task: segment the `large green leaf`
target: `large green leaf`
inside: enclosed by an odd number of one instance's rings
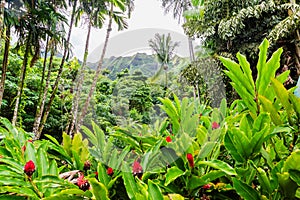
[[[247,61],[246,56],[243,55],[238,52],[237,55],[238,60],[240,65],[241,66],[245,76],[246,77],[248,82],[250,83],[252,91],[254,92],[254,87],[255,89],[254,82],[252,76],[252,71],[250,65],[251,64]],[[252,94],[254,94],[253,92]]]
[[[200,177],[198,176],[192,176],[189,180],[188,184],[188,188],[192,190],[209,183],[217,179],[218,178],[222,177],[226,175],[226,173],[220,170],[213,170],[215,171],[211,171]]]
[[[72,142],[71,138],[68,134],[67,136],[67,133],[63,132],[63,136],[62,134],[63,140],[62,145],[66,152],[71,156],[71,155],[72,151],[71,153]]]
[[[270,100],[263,96],[259,95],[258,97],[260,101],[265,112],[271,113],[270,114],[271,118],[274,124],[277,125],[281,125],[282,123],[282,121],[279,115],[277,110],[274,106],[272,102]]]
[[[165,183],[164,185],[166,186],[168,185],[176,179],[181,176],[185,174],[185,172],[181,170],[176,166],[172,166],[174,167],[169,168],[167,171]]]
[[[247,75],[246,77],[240,67],[241,66],[230,59],[222,57],[220,57],[220,59],[223,64],[223,65],[230,71],[226,73],[231,79],[235,84],[238,84],[238,87],[242,88],[242,87],[246,89],[246,90],[250,95],[254,96],[254,88],[249,81]]]
[[[35,200],[39,200],[40,199],[36,193],[30,188],[25,186],[16,187],[6,186],[1,186],[0,189],[0,193],[14,193],[19,195],[23,195],[24,196],[29,197]],[[14,199],[13,196],[8,199]]]
[[[290,118],[293,110],[293,108],[290,102],[289,101],[289,93],[285,88],[283,84],[281,83],[276,79],[272,78],[271,81],[272,81],[272,85],[277,96],[288,114],[288,115]]]
[[[263,78],[264,74],[263,75],[264,69],[263,69],[266,65],[267,56],[267,52],[269,45],[269,41],[266,39],[264,39],[262,43],[261,43],[259,47],[260,51],[259,54],[259,58],[256,69],[257,67],[258,74],[256,82],[256,86],[258,93],[259,94],[263,94],[260,92],[266,88],[262,88],[263,84],[264,85],[266,84],[261,82],[263,82]]]
[[[10,158],[0,158],[0,163],[4,163],[9,165],[13,168],[16,169],[14,170],[20,174],[24,173],[23,172],[23,168],[24,166],[20,164],[21,163],[15,161],[14,159]]]
[[[240,153],[240,150],[238,146],[237,147],[234,141],[234,135],[230,132],[229,131],[225,134],[224,141],[224,145],[225,147],[229,152],[232,156],[234,160],[238,162],[239,163],[243,163],[245,160],[244,156]]]
[[[279,69],[280,65],[280,58],[283,51],[283,50],[284,49],[280,48],[274,52],[271,57],[263,68],[261,73],[262,79],[260,87],[261,90],[258,90],[258,94],[264,95],[265,96],[265,92],[267,89],[271,81],[271,78],[275,78],[276,71]],[[269,98],[267,95],[266,97]],[[270,100],[272,100],[271,98]]]
[[[98,177],[99,181],[105,185],[107,187],[109,183],[110,179],[110,178],[107,174],[105,166],[100,162],[99,162],[97,167]]]
[[[47,155],[45,151],[42,147],[43,146],[40,146],[37,151],[37,156],[38,158],[36,164],[38,166],[36,166],[38,173],[38,177],[41,177],[50,173],[48,173],[49,167],[49,161]]]
[[[84,126],[81,126],[81,128],[84,134],[88,136],[89,140],[94,146],[98,146],[98,142],[97,138],[90,129]]]
[[[281,173],[277,173],[278,178],[278,182],[282,191],[282,192],[286,198],[287,199],[294,199],[295,197],[296,192],[298,187],[297,183],[292,180],[289,173],[288,172],[285,172]]]
[[[298,186],[300,186],[300,171],[298,170],[289,170],[290,177],[293,181],[297,183]]]
[[[66,189],[62,190],[58,193],[49,197],[43,198],[43,200],[55,200],[59,199],[67,200],[71,199],[69,200],[76,199],[74,200],[79,199],[77,200],[82,199],[84,199],[85,193],[83,190],[73,188],[71,189]]]
[[[265,195],[266,193],[267,195],[272,193],[273,191],[272,187],[271,186],[270,180],[266,172],[262,168],[258,168],[256,169],[258,173],[258,175],[257,173],[259,183],[260,183],[261,188],[265,191]]]
[[[257,191],[250,186],[240,180],[239,180],[236,178],[232,178],[233,184],[233,186],[236,191],[243,199],[248,200],[259,200],[261,199]]]
[[[213,149],[217,143],[218,142],[206,142],[201,148],[200,153],[199,151],[198,157],[197,159],[201,160],[209,156]]]
[[[220,160],[214,160],[210,161],[201,161],[195,164],[198,165],[206,165],[222,171],[226,173],[228,175],[237,175],[237,174],[234,169],[235,168],[233,168],[228,164]]]
[[[296,170],[300,171],[300,164],[299,166],[300,160],[300,150],[298,150],[296,151],[291,153],[291,154],[286,160],[284,163],[283,170],[284,172],[288,172],[290,170]]]
[[[150,199],[155,200],[163,200],[163,196],[161,191],[159,187],[159,186],[149,179],[148,182],[148,190],[150,197]]]
[[[133,176],[131,172],[131,170],[127,164],[128,163],[123,162],[122,167],[122,176],[127,193],[128,197],[131,199],[136,199],[136,194],[140,194],[138,193],[140,192]]]
[[[89,179],[89,183],[90,182],[92,187],[92,191],[96,199],[97,200],[109,200],[109,193],[107,189],[104,184],[103,184],[99,182],[94,178],[90,178],[92,179]]]

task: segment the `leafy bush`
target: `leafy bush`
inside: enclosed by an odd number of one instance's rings
[[[49,140],[30,141],[31,135],[12,126],[8,120],[1,118],[2,126],[0,130],[2,137],[0,151],[0,198],[33,199],[145,199],[244,199],[248,200],[263,199],[300,199],[300,166],[299,133],[300,99],[293,94],[293,89],[288,90],[284,88],[283,83],[288,76],[288,71],[276,77],[275,72],[280,60],[280,49],[267,61],[268,40],[264,40],[260,47],[260,52],[257,66],[258,76],[254,81],[250,66],[245,56],[237,53],[238,63],[226,58],[220,57],[228,71],[224,72],[232,79],[232,84],[241,98],[228,107],[225,99],[221,101],[220,108],[212,108],[204,106],[195,106],[193,99],[183,98],[181,102],[176,95],[172,98],[159,98],[162,110],[167,114],[166,118],[159,119],[152,125],[133,123],[127,126],[111,128],[106,134],[97,124],[92,123],[92,130],[83,126],[82,131],[87,138],[86,140],[80,133],[71,138],[63,134],[63,143],[59,144],[53,137],[48,136]]]

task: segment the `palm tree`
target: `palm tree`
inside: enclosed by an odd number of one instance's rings
[[[179,46],[179,42],[175,42],[175,44],[171,39],[170,33],[166,36],[165,34],[161,35],[156,33],[154,39],[149,40],[149,45],[156,54],[157,59],[161,66],[159,70],[154,77],[158,76],[158,75],[163,69],[165,72],[165,88],[169,87],[168,86],[167,73],[168,67],[172,59],[173,59],[175,48]]]
[[[32,67],[39,57],[41,48],[41,42],[48,36],[46,35],[52,34],[48,27],[49,22],[49,18],[53,12],[55,14],[52,17],[60,19],[63,18],[62,15],[58,15],[55,10],[51,3],[47,1],[38,1],[26,0],[23,6],[26,10],[25,14],[21,17],[20,16],[18,22],[15,28],[17,33],[19,37],[17,47],[18,48],[25,46],[25,52],[23,58],[23,63],[21,69],[20,78],[18,86],[16,101],[15,106],[12,123],[16,125],[18,115],[19,107],[21,100],[25,81],[26,75],[27,67],[29,63],[29,56],[32,55],[30,62],[30,66]]]
[[[185,11],[186,11],[191,7],[192,3],[190,0],[160,0],[162,1],[162,5],[164,8],[165,9],[165,13],[172,12],[173,12],[173,15],[174,19],[178,19],[179,24],[181,19],[181,18],[183,15]],[[195,60],[193,44],[192,41],[193,41],[192,38],[188,37],[189,51],[190,56],[190,60],[193,61]],[[185,17],[184,20],[185,22]]]
[[[112,29],[112,25],[113,19],[118,25],[119,30],[124,29],[122,28],[127,28],[127,24],[124,20],[123,12],[125,12],[128,6],[129,10],[133,7],[132,6],[133,1],[125,0],[109,0],[108,3],[110,8],[107,14],[108,14],[108,25],[104,44],[101,55],[100,60],[98,64],[94,78],[87,97],[84,104],[77,122],[76,126],[76,130],[79,130],[83,122],[83,120],[86,114],[93,94],[96,87],[96,84],[99,78],[102,67],[103,62],[107,47],[110,35]],[[122,11],[121,13],[119,12],[114,11],[115,7],[116,7]],[[128,15],[130,15],[130,11],[128,11]]]
[[[33,129],[34,135],[35,133],[35,138],[33,139],[39,139],[40,136],[45,124],[51,108],[51,106],[54,100],[62,74],[64,65],[68,55],[70,46],[70,41],[72,30],[73,25],[75,20],[75,16],[77,7],[78,0],[73,0],[75,1],[69,1],[69,3],[72,7],[72,12],[70,21],[69,25],[69,29],[66,40],[65,40],[63,56],[62,57],[57,76],[55,80],[55,82],[52,88],[52,92],[50,98],[46,107],[45,111],[43,113],[44,107],[43,105],[40,109],[41,109],[37,115]]]
[[[65,32],[62,27],[63,27],[63,23],[66,23],[66,18],[56,11],[59,8],[66,8],[65,2],[64,1],[58,2],[56,1],[55,7],[53,7],[52,12],[49,13],[51,17],[48,19],[47,24],[48,29],[51,34],[48,35],[46,41],[46,45],[44,55],[43,69],[40,87],[39,90],[39,97],[36,112],[32,133],[37,134],[37,133],[44,110],[47,97],[48,91],[50,84],[50,80],[52,68],[52,63],[54,55],[57,51],[57,47],[67,42],[64,38],[65,34]],[[45,86],[44,86],[46,70],[47,62],[47,56],[49,50],[50,52],[50,56],[48,65],[48,69],[46,81]],[[40,135],[36,135],[35,139],[39,139]]]
[[[11,13],[15,11],[12,8],[10,3],[8,3],[8,7],[6,8],[4,8],[4,4],[2,5],[3,4],[0,5],[1,9],[1,20],[0,18],[1,24],[1,32],[0,30],[1,40],[3,35],[4,37],[5,42],[4,49],[2,66],[2,72],[0,86],[0,108],[1,106],[3,97],[5,86],[6,74],[8,62],[9,50],[10,46],[11,28],[13,25],[13,24],[9,22],[14,22],[14,17]],[[1,49],[2,51],[2,47],[0,45]],[[2,44],[2,40],[0,43]]]
[[[76,82],[75,88],[72,90],[76,92],[75,93],[70,116],[70,122],[69,120],[70,125],[68,124],[66,128],[66,132],[70,135],[72,135],[74,130],[77,118],[78,112],[79,102],[82,90],[82,86],[84,79],[85,69],[88,55],[88,51],[90,38],[91,29],[92,25],[94,27],[101,28],[104,22],[104,15],[107,9],[104,1],[99,1],[95,1],[87,2],[83,1],[79,9],[79,13],[85,12],[84,13],[86,14],[86,18],[88,25],[85,47],[83,62],[81,68],[79,72],[78,78]],[[77,132],[77,130],[74,131]],[[78,16],[77,19],[79,18]]]

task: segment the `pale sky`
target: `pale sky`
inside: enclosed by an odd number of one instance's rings
[[[129,27],[127,30],[121,31],[118,32],[116,26],[113,27],[110,38],[113,40],[114,38],[127,32],[134,31],[132,32],[142,29],[149,29],[149,27],[152,31],[155,29],[165,29],[168,33],[168,30],[179,34],[184,35],[183,28],[178,24],[178,20],[173,19],[172,13],[165,15],[163,9],[159,0],[135,0],[135,8],[130,19],[127,20]],[[72,33],[71,43],[72,43],[75,56],[82,60],[86,37],[87,27],[81,27],[79,28],[74,28],[74,31]],[[106,31],[106,25],[100,30],[93,29],[91,36],[90,44],[89,49],[89,53],[91,53],[104,42]],[[112,45],[110,51],[118,47]],[[119,47],[122,47],[122,44],[119,44]],[[100,51],[99,56],[100,58]]]

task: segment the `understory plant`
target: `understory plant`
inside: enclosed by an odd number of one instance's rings
[[[220,59],[227,69],[225,73],[229,76],[240,98],[228,106],[224,98],[218,108],[194,105],[194,99],[184,98],[180,101],[176,95],[171,98],[159,98],[161,110],[166,113],[166,117],[159,119],[153,124],[132,123],[122,127],[117,126],[108,130],[103,131],[96,123],[92,123],[91,129],[87,127],[82,127],[82,134],[78,133],[73,138],[63,133],[63,143],[59,144],[53,137],[47,136],[48,140],[30,141],[31,135],[12,126],[7,119],[1,118],[0,169],[0,198],[27,199],[130,199],[138,200],[197,199],[244,199],[249,200],[270,199],[275,200],[300,198],[300,166],[299,133],[300,99],[293,94],[294,89],[286,90],[283,84],[288,76],[288,71],[277,76],[282,49],[277,50],[268,60],[268,41],[264,40],[260,46],[260,52],[257,67],[258,76],[254,80],[250,66],[245,56],[237,53],[237,62],[220,56]]]

